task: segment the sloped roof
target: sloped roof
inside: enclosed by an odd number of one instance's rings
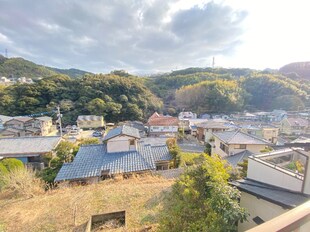
[[[148,125],[153,126],[178,126],[179,124],[179,119],[175,117],[165,116],[161,116],[161,117],[149,119],[148,124]]]
[[[137,172],[156,169],[156,162],[161,161],[170,161],[172,158],[166,145],[155,146],[145,145],[138,143],[138,151],[133,151],[123,152],[107,153],[106,144],[82,146],[76,156],[73,162],[69,164],[63,165],[55,179],[56,182],[60,181],[100,176],[102,171],[106,171],[110,174]]]
[[[78,115],[77,121],[99,121],[103,120],[103,116],[91,115],[80,115],[79,117]]]
[[[291,126],[300,126],[307,127],[308,125],[308,120],[301,118],[287,118],[288,121]]]
[[[2,115],[0,115],[0,120],[3,124],[4,123],[12,119],[13,117]]]
[[[8,122],[14,120],[16,120],[22,122],[26,122],[34,119],[30,117],[15,117],[7,121]]]
[[[230,127],[226,125],[225,126],[225,122],[220,122],[211,120],[209,121],[197,124],[197,127],[212,129],[227,129]]]
[[[124,135],[125,135],[136,138],[140,138],[139,130],[135,128],[124,125],[123,126],[117,127],[109,131],[105,137],[104,137],[103,141],[106,141],[117,136]]]
[[[42,121],[48,121],[52,120],[52,118],[47,116],[41,116],[43,117],[38,117],[35,119]]]
[[[23,137],[5,138],[1,138],[0,141],[0,155],[6,157],[10,156],[11,155],[21,156],[25,154],[41,154],[49,152],[53,150],[58,144],[61,140],[61,137],[55,136],[48,136],[44,137]]]
[[[237,164],[241,162],[243,162],[243,160],[248,158],[249,156],[253,155],[253,153],[247,150],[244,150],[244,151],[234,154],[235,155],[226,156],[224,159],[228,161],[232,166],[237,167]]]
[[[237,187],[240,190],[248,193],[281,206],[287,208],[293,208],[309,200],[309,196],[307,196],[301,193],[291,191],[271,185],[249,179],[242,179],[244,180],[239,180],[231,182],[232,185]]]
[[[265,140],[255,136],[242,132],[239,130],[235,131],[231,131],[217,132],[212,134],[227,144],[251,144],[266,145],[270,144],[269,142]]]

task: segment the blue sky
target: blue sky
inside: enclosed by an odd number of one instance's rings
[[[197,0],[104,0],[100,1],[92,0],[52,0],[34,0],[30,2],[22,0],[0,0],[0,51],[3,55],[6,48],[10,57],[20,56],[40,64],[62,68],[68,68],[73,67],[99,73],[119,69],[124,69],[133,73],[150,73],[167,71],[189,67],[205,67],[211,65],[213,56],[217,67],[246,67],[258,69],[271,68],[278,68],[288,63],[298,61],[308,61],[310,52],[310,35],[308,28],[310,3],[305,0],[271,0],[223,0],[219,1]]]

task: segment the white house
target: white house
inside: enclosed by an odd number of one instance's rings
[[[238,224],[238,231],[245,231],[265,222],[286,212],[302,204],[310,199],[310,171],[309,152],[307,152],[302,149],[287,149],[275,151],[267,154],[263,154],[249,157],[248,162],[247,178],[245,179],[232,182],[231,184],[237,187],[241,192],[240,206],[246,208],[249,213],[248,221]]]
[[[162,135],[169,136],[175,136],[178,132],[179,125],[179,121],[178,118],[169,116],[165,116],[157,113],[156,111],[149,119],[147,123],[149,130],[148,132],[150,136],[158,136]]]

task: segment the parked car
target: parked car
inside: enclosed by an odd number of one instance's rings
[[[94,131],[96,132],[93,132],[92,136],[95,137],[102,137],[102,132],[98,131]]]

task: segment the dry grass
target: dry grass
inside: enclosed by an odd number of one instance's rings
[[[74,227],[74,210],[76,206],[76,226],[81,225],[87,221],[92,214],[96,214],[114,211],[126,210],[126,220],[127,228],[117,229],[112,231],[143,231],[142,229],[151,226],[151,230],[145,229],[144,231],[153,231],[156,226],[157,213],[161,206],[162,199],[164,194],[172,185],[173,181],[160,178],[147,176],[148,177],[136,177],[125,180],[111,180],[102,182],[98,184],[86,186],[80,186],[64,189],[59,189],[28,199],[8,199],[8,196],[4,194],[0,195],[0,232],[4,227],[6,231],[72,231]]]

